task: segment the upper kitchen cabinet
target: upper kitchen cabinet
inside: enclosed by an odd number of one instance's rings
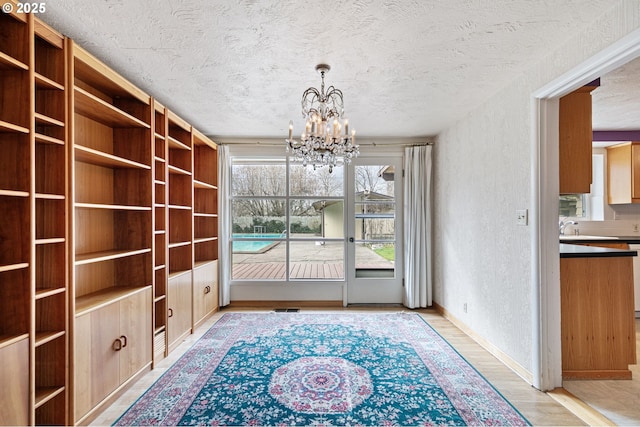
[[[560,194],[589,193],[592,180],[592,105],[591,92],[598,87],[594,84],[590,84],[580,88],[573,92],[560,98],[559,111],[559,184]]]
[[[640,142],[630,142],[608,147],[607,148],[607,172],[608,204],[623,204],[640,203]]]

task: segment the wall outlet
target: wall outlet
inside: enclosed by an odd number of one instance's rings
[[[466,313],[467,313],[467,305],[466,301],[463,305],[463,312]]]
[[[523,209],[521,210],[516,210],[516,224],[526,226],[528,223],[528,211],[527,209]]]
[[[638,224],[633,224],[632,226],[633,232],[640,232],[640,225]]]

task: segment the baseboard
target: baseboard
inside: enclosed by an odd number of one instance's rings
[[[614,426],[615,424],[599,412],[588,405],[574,395],[563,388],[556,388],[556,389],[546,392],[549,396],[566,408],[589,426]]]
[[[436,311],[477,343],[520,377],[529,384],[533,385],[533,374],[501,350],[484,338],[479,335],[464,323],[454,316],[443,307],[434,302],[433,307]]]
[[[257,308],[264,309],[287,308],[342,308],[343,306],[342,300],[305,301],[300,300],[296,301],[245,300],[238,301],[231,301],[229,305],[225,306],[225,308],[230,308],[234,309],[243,308]]]

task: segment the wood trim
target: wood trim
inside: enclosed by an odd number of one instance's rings
[[[114,71],[83,48],[72,41],[73,46],[72,53],[74,58],[79,60],[94,70],[97,75],[107,79],[114,84],[120,87],[137,99],[150,106],[150,96]]]
[[[338,307],[342,308],[343,306],[342,300],[332,300],[310,301],[297,300],[295,301],[272,301],[258,300],[254,301],[250,300],[235,300],[225,307],[234,309],[241,308],[255,308],[268,309],[283,308],[316,307]]]
[[[34,31],[37,36],[45,40],[54,46],[60,49],[64,49],[64,36],[44,22],[37,18],[34,21]]]
[[[584,422],[590,426],[612,426],[616,424],[614,423],[603,415],[568,391],[562,388],[557,388],[546,392],[550,397],[559,403]]]
[[[113,403],[125,392],[141,378],[149,372],[151,371],[151,362],[149,362],[139,371],[131,377],[114,391],[107,396],[104,400],[94,407],[85,415],[83,417],[76,421],[75,425],[87,425],[101,414],[101,412]]]
[[[187,132],[191,132],[192,128],[190,124],[180,117],[177,114],[170,110],[166,110],[166,114],[170,122],[177,125]]]
[[[631,370],[563,370],[563,379],[568,380],[628,380],[632,379],[632,374]]]
[[[192,131],[194,139],[194,145],[201,143],[207,145],[215,150],[217,150],[217,144],[212,140],[201,132],[197,130],[194,128]]]
[[[454,325],[478,344],[490,353],[529,384],[533,384],[533,377],[531,373],[516,361],[497,347],[478,334],[440,305],[434,301],[433,306],[434,310]]]

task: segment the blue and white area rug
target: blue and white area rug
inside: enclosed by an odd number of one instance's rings
[[[507,401],[435,331],[416,313],[273,313],[227,313],[116,421],[115,425],[188,425],[321,426],[450,425],[529,425],[526,419]]]

